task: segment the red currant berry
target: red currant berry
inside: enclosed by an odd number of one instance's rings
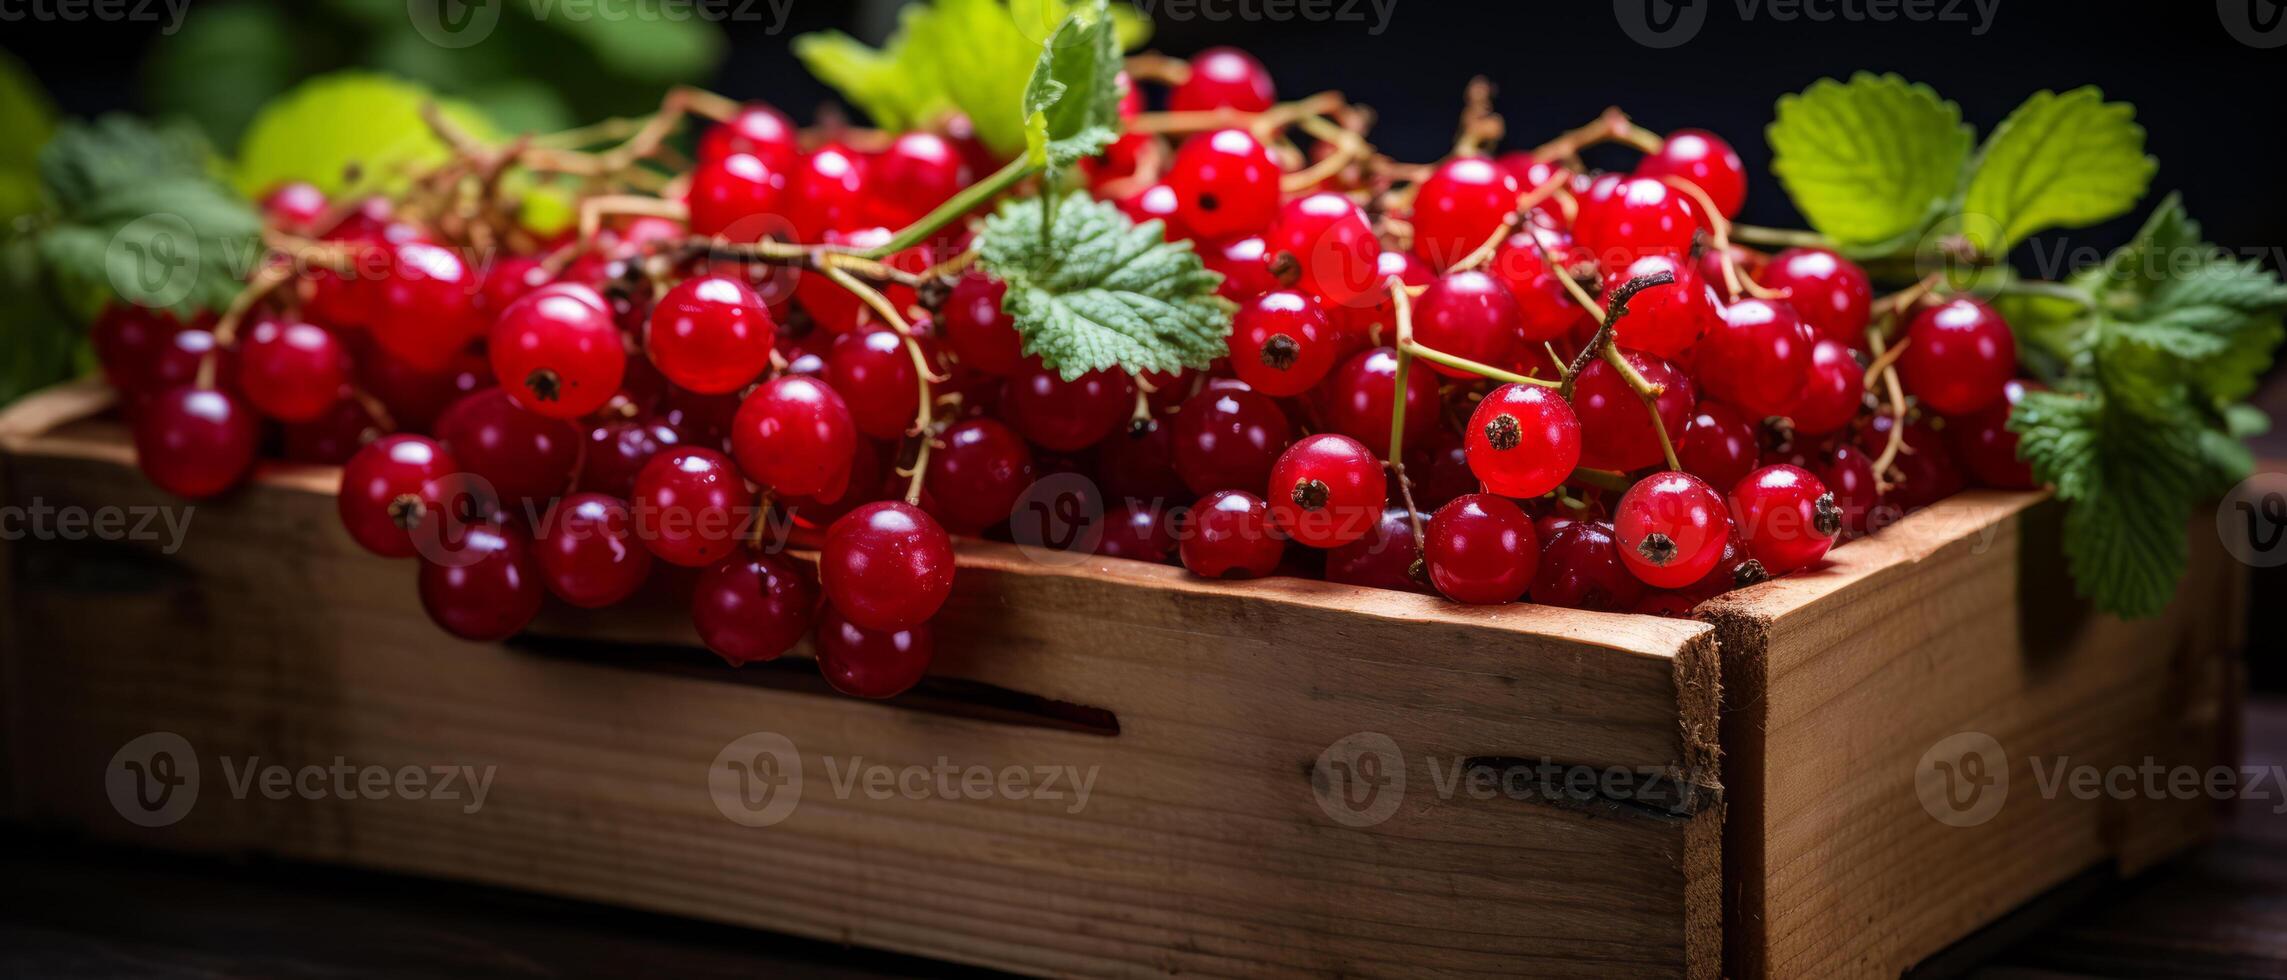
[[[1264,487],[1276,460],[1290,439],[1291,423],[1275,401],[1259,393],[1236,387],[1222,389],[1210,388],[1187,400],[1175,418],[1174,470],[1194,493],[1203,494],[1245,487]]]
[[[1014,326],[1014,319],[1002,308],[1007,286],[998,280],[974,273],[963,277],[954,285],[940,315],[945,340],[961,363],[975,370],[998,377],[1012,377],[1023,369],[1022,341]]]
[[[914,423],[921,398],[914,362],[902,336],[892,330],[880,329],[838,338],[827,354],[826,377],[836,391],[844,394],[852,418],[860,432],[872,438],[888,440],[902,437]]]
[[[1372,530],[1387,502],[1382,463],[1359,441],[1346,436],[1324,433],[1304,437],[1288,447],[1274,464],[1266,496],[1273,525],[1290,538],[1310,548],[1332,548],[1358,539]]]
[[[1396,388],[1397,358],[1394,348],[1382,347],[1354,354],[1333,375],[1323,407],[1328,429],[1359,440],[1378,457],[1388,457]],[[1439,396],[1435,376],[1428,371],[1408,370],[1405,391],[1405,442],[1415,446],[1423,445],[1438,426]]]
[[[484,323],[475,313],[474,300],[480,284],[461,256],[446,247],[415,241],[389,243],[383,246],[383,273],[378,280],[350,285],[371,287],[374,291],[363,305],[371,319],[371,334],[383,350],[426,371],[442,370],[460,350],[483,333]]]
[[[972,535],[1008,520],[1019,499],[1033,482],[1033,455],[1024,440],[1002,423],[989,419],[970,419],[953,424],[942,433],[930,457],[924,483],[932,505],[929,510],[954,533]]]
[[[438,418],[434,432],[464,469],[488,482],[503,506],[539,505],[565,491],[574,479],[579,460],[581,433],[568,422],[534,414],[516,406],[505,391],[495,386],[459,399]]]
[[[933,631],[926,622],[895,630],[873,630],[852,622],[830,605],[820,615],[816,644],[817,660],[822,675],[834,689],[848,696],[887,700],[910,689],[924,677],[934,653]]]
[[[1449,274],[1430,284],[1415,302],[1413,321],[1414,339],[1425,347],[1482,364],[1501,367],[1514,359],[1521,342],[1520,317],[1516,303],[1505,286],[1483,272],[1473,270]],[[1472,372],[1430,362],[1427,366],[1450,378],[1474,378]]]
[[[1836,341],[1821,339],[1813,346],[1806,384],[1790,414],[1797,437],[1820,436],[1840,431],[1855,420],[1864,403],[1864,366],[1858,361],[1851,348]]]
[[[1700,278],[1693,264],[1675,255],[1652,255],[1641,258],[1604,278],[1607,294],[1636,277],[1666,274],[1673,277],[1674,283],[1639,291],[1628,303],[1628,312],[1614,325],[1614,342],[1621,347],[1643,351],[1673,360],[1723,321],[1715,291]]]
[[[857,430],[850,411],[835,389],[814,378],[785,375],[757,387],[742,403],[732,424],[731,438],[735,457],[744,476],[787,497],[837,495],[849,477],[851,461],[857,446]]]
[[[239,359],[239,388],[258,411],[284,422],[305,422],[317,418],[342,400],[349,373],[349,360],[346,350],[328,330],[305,323],[285,323],[267,319],[256,322],[241,348]]]
[[[1259,578],[1273,573],[1284,553],[1285,542],[1273,531],[1266,503],[1252,494],[1235,490],[1221,490],[1205,496],[1180,517],[1178,534],[1180,561],[1191,573],[1206,578]]]
[[[675,385],[699,394],[728,394],[751,383],[768,365],[777,327],[762,299],[743,280],[711,275],[688,278],[667,291],[650,316],[645,348],[654,365]]]
[[[1760,451],[1758,426],[1727,405],[1713,401],[1701,401],[1684,428],[1676,449],[1683,470],[1717,487],[1730,487],[1757,467]]]
[[[1750,553],[1771,575],[1782,575],[1820,561],[1843,528],[1843,515],[1833,496],[1819,479],[1800,467],[1782,464],[1763,468],[1747,475],[1731,492],[1733,520]]]
[[[1407,448],[1408,478],[1414,482],[1414,498],[1417,508],[1432,511],[1461,496],[1483,490],[1482,484],[1468,466],[1465,439],[1459,434],[1441,427],[1434,431],[1427,444]]]
[[[1433,593],[1433,589],[1421,580],[1426,576],[1426,568],[1421,567],[1411,517],[1403,507],[1386,508],[1376,524],[1366,535],[1328,551],[1326,558],[1325,578],[1328,582],[1418,593]]]
[[[660,419],[623,419],[597,425],[589,430],[585,452],[576,489],[626,499],[633,495],[636,476],[652,457],[664,449],[682,443],[682,436],[673,426]]]
[[[1883,493],[1879,521],[1870,521],[1869,530],[1877,530],[1889,520],[1926,507],[1958,492],[1966,486],[1966,481],[1946,439],[1925,420],[1917,420],[1908,425],[1902,437],[1902,450],[1894,459],[1895,482]],[[1895,417],[1880,413],[1859,434],[1859,445],[1879,458],[1888,442]]]
[[[1456,265],[1485,245],[1500,228],[1507,217],[1515,212],[1521,192],[1514,177],[1490,159],[1476,156],[1459,156],[1443,161],[1418,188],[1413,205],[1414,251],[1440,272]]]
[[[1655,474],[1636,483],[1623,495],[1612,516],[1618,554],[1632,573],[1646,584],[1659,589],[1683,589],[1704,577],[1722,556],[1730,530],[1722,499],[1700,477],[1673,471]]]
[[[292,462],[338,466],[344,464],[363,446],[383,433],[382,424],[362,400],[343,397],[315,419],[299,423],[287,423],[282,426],[282,458]]]
[[[1787,291],[1786,298],[1819,338],[1832,340],[1853,348],[1865,347],[1873,293],[1870,280],[1863,268],[1829,250],[1816,248],[1790,248],[1775,255],[1756,278],[1766,288]]]
[[[1600,359],[1589,363],[1575,380],[1573,406],[1582,428],[1581,466],[1625,472],[1653,465],[1663,460],[1659,432],[1641,400],[1612,366]],[[1671,439],[1682,433],[1696,401],[1690,380],[1666,360],[1637,351],[1622,351],[1622,356],[1647,382],[1663,389],[1655,402],[1659,421]]]
[[[320,230],[316,226],[329,210],[329,203],[323,191],[313,184],[301,180],[278,185],[261,199],[261,208],[265,222],[270,227],[298,235],[311,235]]]
[[[1630,178],[1610,187],[1607,197],[1585,201],[1573,233],[1606,270],[1621,268],[1646,255],[1660,254],[1681,255],[1687,252],[1699,227],[1698,208],[1680,191],[1655,178]]]
[[[795,646],[810,629],[817,603],[816,592],[805,575],[781,557],[752,554],[735,555],[709,567],[698,579],[691,606],[693,623],[704,645],[733,666],[776,659]]]
[[[1635,171],[1637,177],[1652,178],[1678,177],[1689,181],[1700,189],[1726,218],[1737,216],[1748,190],[1744,163],[1730,145],[1712,133],[1695,129],[1683,129],[1671,133],[1660,148],[1640,161]]]
[[[1469,494],[1445,504],[1431,518],[1426,529],[1425,552],[1427,574],[1439,592],[1456,601],[1478,606],[1514,602],[1524,596],[1533,582],[1540,558],[1540,548],[1533,521],[1510,500],[1491,494]]]
[[[1301,394],[1316,386],[1333,366],[1336,342],[1333,328],[1317,301],[1297,292],[1283,290],[1263,294],[1241,305],[1235,317],[1229,345],[1232,370],[1239,378],[1260,393],[1276,397],[1288,397]]]
[[[1907,346],[1896,361],[1900,379],[1908,393],[1930,409],[1943,415],[1967,415],[1987,408],[2003,400],[2005,383],[2015,374],[2017,349],[2009,325],[1986,303],[1965,295],[1923,310],[1911,321],[1904,342]]]
[[[1176,543],[1169,514],[1156,502],[1131,501],[1114,505],[1105,513],[1103,533],[1095,546],[1096,555],[1164,564],[1176,550]]]
[[[504,388],[521,408],[552,418],[573,419],[599,410],[619,390],[627,359],[621,335],[604,299],[590,287],[572,282],[545,286],[511,305],[493,326],[487,346],[495,376],[504,380]]]
[[[1578,465],[1582,450],[1582,426],[1570,405],[1552,389],[1538,385],[1506,384],[1487,395],[1474,410],[1466,431],[1467,466],[1491,493],[1526,500],[1547,494],[1569,477]]]
[[[1586,278],[1585,288],[1593,292],[1597,267],[1591,255],[1563,233],[1536,226],[1511,236],[1495,253],[1491,270],[1510,290],[1518,306],[1523,339],[1534,345],[1563,338],[1592,320],[1588,312],[1575,301],[1560,277]],[[1551,269],[1542,248],[1558,259],[1559,268]]]
[[[703,161],[694,169],[685,198],[692,234],[741,242],[758,241],[775,233],[791,232],[791,222],[784,216],[787,180],[785,173],[756,155],[736,153],[721,158]]]
[[[945,603],[953,584],[955,565],[951,539],[932,517],[917,508],[899,501],[866,504],[837,519],[828,529],[818,562],[824,593],[845,618],[866,629],[894,631],[922,625]]]
[[[175,386],[153,395],[133,417],[132,432],[139,467],[152,483],[170,494],[193,500],[215,496],[238,486],[253,468],[260,431],[254,409],[227,391]]]
[[[653,561],[651,553],[635,539],[635,523],[629,506],[620,499],[596,493],[580,493],[561,499],[542,520],[535,549],[538,568],[550,593],[576,607],[594,609],[615,605],[633,595],[648,579]]]
[[[529,541],[520,530],[493,524],[476,524],[468,527],[456,551],[437,560],[422,560],[418,574],[418,594],[431,619],[450,634],[474,642],[496,642],[517,634],[539,615],[545,593]]]
[[[1037,359],[1030,359],[1021,373],[1009,380],[1002,407],[1004,419],[1033,444],[1055,452],[1077,452],[1105,438],[1127,421],[1135,409],[1135,388],[1126,374],[1118,371],[1091,371],[1067,382],[1058,371],[1044,367]]]
[[[1271,255],[1291,256],[1300,273],[1299,287],[1331,308],[1357,304],[1382,291],[1381,245],[1363,210],[1346,196],[1324,191],[1295,199],[1283,205],[1267,239]]]
[[[849,231],[866,225],[867,178],[864,158],[849,148],[835,143],[828,143],[799,160],[788,183],[792,194],[787,208],[800,241],[820,241],[828,231]]]
[[[459,400],[494,384],[488,358],[471,351],[457,355],[443,370],[425,371],[382,351],[361,333],[348,336],[357,355],[354,362],[360,387],[383,405],[398,431],[431,431],[444,411]]]
[[[1270,225],[1278,214],[1281,170],[1262,143],[1244,129],[1225,129],[1193,136],[1175,154],[1166,181],[1177,199],[1176,223],[1197,237],[1214,240],[1260,231]]]
[[[1199,237],[1183,221],[1183,199],[1177,189],[1166,183],[1153,185],[1126,197],[1118,199],[1114,203],[1131,221],[1140,226],[1152,221],[1161,221],[1163,239],[1173,241]]]
[[[1842,514],[1845,539],[1862,536],[1870,530],[1881,502],[1880,488],[1872,464],[1873,457],[1856,444],[1842,443],[1829,450],[1817,464],[1813,472],[1835,497],[1836,506]]]
[[[1789,415],[1807,382],[1813,347],[1812,334],[1789,304],[1749,297],[1734,303],[1723,312],[1722,321],[1703,338],[1696,352],[1696,374],[1706,394],[1737,407],[1753,418]]]
[[[783,170],[795,161],[799,154],[799,132],[793,122],[779,110],[762,103],[748,103],[740,108],[729,120],[709,128],[700,142],[700,158],[702,162],[722,159],[734,154],[752,154],[773,168]]]
[[[1260,112],[1268,109],[1275,103],[1275,89],[1267,70],[1253,57],[1236,48],[1219,46],[1204,50],[1191,59],[1189,76],[1170,95],[1170,109],[1181,112],[1206,111],[1228,108],[1243,112]]]
[[[347,533],[363,548],[381,557],[404,558],[417,553],[411,532],[433,514],[441,515],[456,491],[447,479],[459,471],[459,464],[441,444],[424,436],[402,434],[385,436],[358,450],[343,467],[337,500],[338,514]]]
[[[1235,303],[1244,303],[1268,291],[1279,288],[1278,278],[1272,273],[1270,248],[1262,236],[1251,235],[1226,240],[1218,243],[1196,243],[1202,262],[1210,270],[1224,277],[1217,287],[1217,294]]]
[[[1961,463],[1983,485],[2003,489],[2028,490],[2039,486],[2029,465],[2018,457],[2019,435],[2005,428],[2011,413],[2027,391],[2041,390],[2040,385],[2011,379],[2005,386],[2003,400],[1977,413],[1948,420],[1947,435]]]
[[[169,312],[123,303],[114,303],[103,310],[89,329],[90,344],[107,380],[114,389],[124,392],[150,388],[153,366],[176,335],[186,327]]]
[[[1629,571],[1620,557],[1612,525],[1579,520],[1561,529],[1545,543],[1530,593],[1534,603],[1560,607],[1613,612],[1631,610],[1642,597],[1645,585]]]
[[[921,219],[970,184],[972,176],[957,148],[948,139],[930,132],[916,131],[900,134],[867,164],[865,178],[872,191],[867,200],[869,222],[891,228],[900,228]]]
[[[677,448],[657,454],[638,473],[633,501],[639,539],[658,557],[676,565],[698,569],[722,560],[737,547],[751,495],[730,459],[710,449]]]

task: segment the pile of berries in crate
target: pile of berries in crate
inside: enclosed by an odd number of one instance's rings
[[[584,199],[580,227],[550,238],[498,227],[418,181],[396,193],[332,200],[305,183],[277,187],[262,202],[271,254],[233,307],[190,319],[120,304],[95,323],[93,340],[152,482],[187,499],[231,492],[263,458],[342,466],[338,513],[351,539],[379,556],[414,559],[421,602],[444,631],[480,642],[514,635],[552,601],[593,609],[623,602],[656,576],[691,575],[691,618],[707,646],[733,664],[777,658],[810,634],[825,678],[852,696],[892,697],[922,677],[956,568],[952,534],[1009,540],[1012,512],[1039,478],[1071,474],[1101,525],[1081,540],[1102,556],[1180,565],[1204,579],[1304,576],[1488,605],[1516,602],[1679,617],[1716,594],[1818,565],[1831,547],[1968,486],[2031,487],[2005,419],[2021,389],[2011,328],[1982,300],[1914,289],[1878,298],[1864,269],[1823,247],[1750,250],[1729,235],[1748,183],[1733,148],[1708,131],[1649,132],[1613,112],[1537,148],[1497,152],[1499,122],[1476,92],[1453,155],[1428,165],[1396,162],[1366,143],[1370,114],[1329,95],[1281,103],[1263,66],[1239,50],[1213,49],[1189,61],[1134,59],[1120,78],[1123,133],[1062,178],[1088,187],[1059,210],[1118,209],[1123,226],[1196,251],[1224,355],[1203,371],[1058,370],[1016,328],[1018,298],[977,259],[980,227],[1001,197],[1035,192],[1048,174],[984,184],[1011,170],[952,118],[938,130],[801,129],[772,107],[681,91],[661,115],[704,117],[690,164],[658,193]],[[1640,155],[1632,171],[1591,171],[1579,151],[1606,143]],[[480,169],[505,151],[472,145],[453,165]],[[533,154],[516,162],[574,172],[583,159]],[[1137,301],[1133,318],[1178,315]]]

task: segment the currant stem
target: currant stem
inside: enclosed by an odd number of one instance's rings
[[[1578,466],[1567,479],[1567,483],[1583,484],[1615,492],[1626,492],[1634,483],[1623,473]]]
[[[1832,246],[1823,236],[1811,231],[1775,228],[1735,223],[1730,226],[1731,237],[1737,241],[1765,246],[1827,248]]]
[[[1403,448],[1406,408],[1406,393],[1414,352],[1412,333],[1412,297],[1406,286],[1398,277],[1392,276],[1387,283],[1392,298],[1397,363],[1393,379],[1391,431],[1387,464],[1397,480],[1412,529],[1418,555],[1425,554],[1426,535],[1403,464]]]
[[[880,260],[918,244],[939,230],[963,217],[1021,181],[1037,172],[1038,168],[1024,157],[1020,156],[985,178],[967,187],[927,214],[899,231],[884,245],[855,253],[866,259]]]
[[[1407,337],[1398,344],[1400,352],[1451,368],[1502,382],[1557,388],[1561,382],[1527,376],[1484,364],[1421,345]]]

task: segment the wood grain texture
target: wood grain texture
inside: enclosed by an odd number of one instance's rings
[[[2198,839],[2213,824],[2213,802],[2170,798],[2078,799],[2066,791],[2044,796],[2034,767],[2142,765],[2207,767],[2229,761],[2239,682],[2236,666],[2244,581],[2207,528],[2194,528],[2192,566],[2168,614],[2130,624],[2096,615],[2074,599],[2057,553],[2058,508],[2029,495],[1971,492],[1836,553],[1827,567],[1721,599],[1711,614],[1726,650],[1724,745],[1731,806],[1726,855],[1730,925],[1726,971],[1741,976],[1892,976],[2091,866],[2110,865],[2130,874]],[[2007,800],[1990,820],[1971,826],[1948,826],[1925,811],[1917,793],[1944,791],[1941,775],[1920,768],[1925,751],[1958,732],[1983,732],[2006,753]]]
[[[362,555],[337,527],[328,469],[268,466],[254,487],[194,510],[185,547],[172,557],[131,545],[27,541],[15,557],[7,730],[14,817],[153,846],[269,854],[510,886],[1039,974],[1630,974],[1714,977],[1720,965],[1722,792],[1714,780],[1719,668],[1707,625],[1542,609],[1468,610],[1427,599],[1306,582],[1200,583],[1171,568],[1116,561],[1045,567],[1002,545],[966,544],[932,682],[950,700],[975,685],[1110,713],[1118,734],[854,701],[707,662],[671,604],[601,616],[557,610],[525,642],[544,653],[573,636],[675,664],[665,671],[445,639],[414,599],[412,566]],[[0,419],[8,494],[135,507],[179,506],[142,482],[115,427],[99,420],[17,428]],[[327,767],[338,757],[355,766],[490,766],[497,775],[481,810],[436,799],[233,796],[248,760]],[[857,759],[893,766],[1068,767],[1097,774],[1088,801],[839,795],[833,776]],[[203,765],[200,801],[183,823],[145,831],[114,815],[100,776],[126,740],[153,729],[185,735]],[[1604,792],[1580,801],[1438,792],[1471,759],[1516,759],[1656,771],[1694,791],[1652,803]],[[749,829],[719,811],[708,777],[728,743],[757,730],[793,738],[804,773],[801,803],[785,823]],[[1403,802],[1385,823],[1346,828],[1319,807],[1320,752],[1359,731],[1388,735],[1408,770]]]

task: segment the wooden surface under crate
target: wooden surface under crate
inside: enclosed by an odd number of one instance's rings
[[[1989,824],[1949,828],[1921,811],[1915,761],[1942,735],[1985,730],[2008,747],[2014,786],[2030,787],[2029,753],[2225,760],[2237,691],[2229,664],[2240,581],[2207,537],[2176,608],[2148,624],[2089,619],[2070,598],[2038,494],[1968,493],[1835,553],[1827,567],[1727,598],[1711,625],[1521,606],[1487,610],[1302,580],[1202,583],[1174,568],[1107,559],[1045,567],[1004,546],[968,542],[933,676],[915,696],[881,705],[832,696],[800,662],[735,671],[709,663],[672,605],[550,617],[511,647],[460,644],[435,631],[414,601],[412,566],[360,554],[337,527],[328,468],[276,467],[231,500],[198,504],[183,548],[18,541],[0,634],[10,816],[155,847],[255,852],[493,883],[1035,973],[1891,975],[2093,864],[2137,868],[2202,833],[2211,809],[2168,799],[2103,805],[2015,796]],[[230,800],[218,776],[183,823],[141,830],[114,814],[100,775],[122,742],[152,730],[181,732],[205,759],[498,766],[491,799],[473,815],[434,800]],[[136,472],[116,424],[86,417],[102,400],[83,386],[31,399],[0,419],[0,501],[169,506]],[[893,763],[1096,767],[1095,795],[1078,814],[1039,801],[839,798],[820,790],[828,757]],[[799,744],[807,788],[792,818],[759,830],[726,819],[708,790],[709,767],[728,743],[754,730],[783,733]],[[1576,801],[1439,794],[1443,766],[1538,761],[1666,772],[1691,791]],[[1409,764],[1404,803],[1380,825],[1344,827],[1319,805],[1327,746],[1361,731],[1390,735]],[[1718,638],[1725,713],[1717,746]]]

